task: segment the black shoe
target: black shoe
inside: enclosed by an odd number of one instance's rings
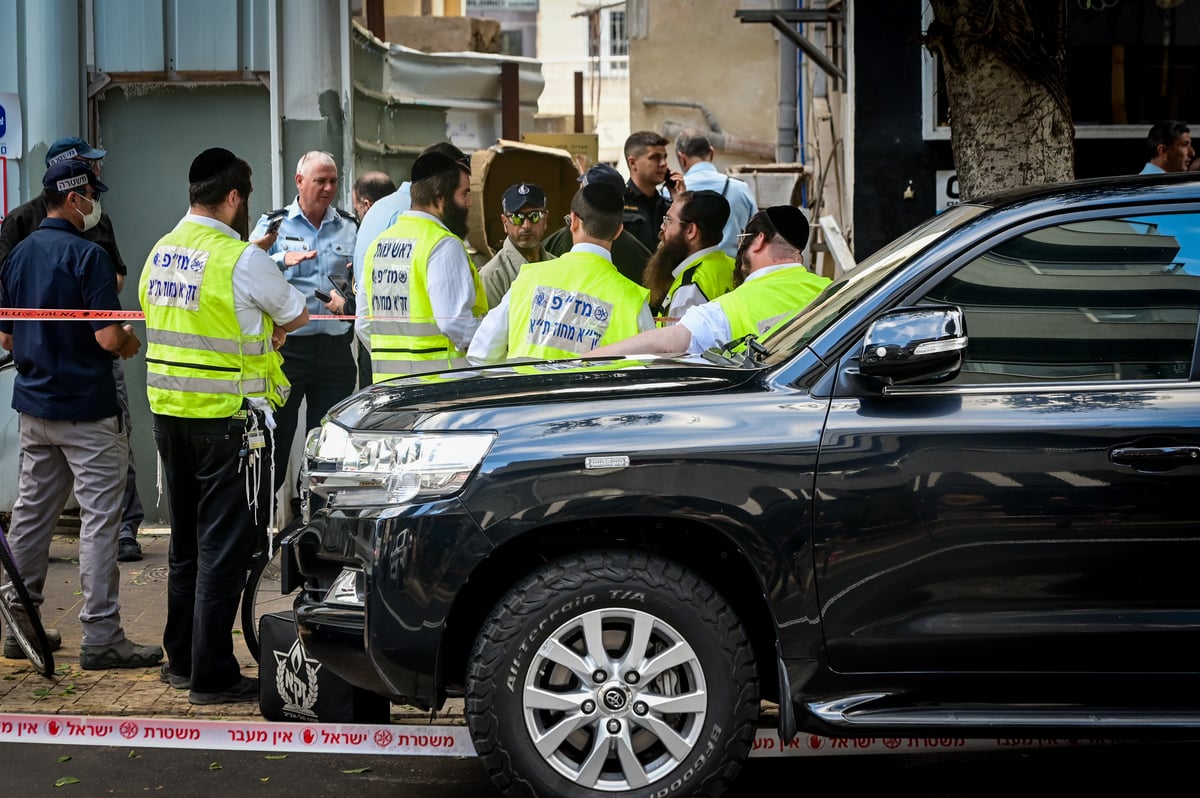
[[[128,562],[139,561],[143,559],[143,554],[139,543],[134,538],[123,538],[119,540],[117,560],[120,562]]]
[[[3,641],[3,656],[11,659],[26,659],[26,655],[14,635],[5,634]],[[62,644],[62,640],[60,632],[56,628],[44,627],[49,647],[48,653],[58,650]]]
[[[214,692],[199,692],[192,689],[189,693],[189,703],[196,705],[204,705],[224,703],[233,703],[255,701],[259,700],[259,679],[242,676],[239,680],[227,689]]]
[[[164,662],[161,667],[159,679],[163,682],[178,690],[190,689],[191,681],[189,676],[176,675],[171,669],[169,663]]]
[[[163,649],[158,646],[136,644],[126,639],[108,646],[82,646],[79,660],[81,668],[87,670],[99,670],[121,668],[147,668],[159,664],[163,657]]]

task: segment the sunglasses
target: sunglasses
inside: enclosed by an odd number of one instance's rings
[[[549,214],[545,211],[538,210],[525,213],[515,212],[506,215],[507,220],[514,226],[520,226],[527,220],[532,224],[538,224],[544,216]]]

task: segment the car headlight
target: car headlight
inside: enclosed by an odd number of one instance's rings
[[[401,504],[450,496],[460,491],[489,450],[496,436],[492,432],[434,433],[351,431],[331,422],[310,432],[306,445],[305,468],[309,489],[326,500],[328,506],[375,506]]]

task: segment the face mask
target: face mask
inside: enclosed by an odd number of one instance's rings
[[[80,213],[83,223],[83,231],[88,231],[95,227],[100,220],[102,212],[100,200],[97,198],[91,199],[92,207],[90,212],[86,214]]]

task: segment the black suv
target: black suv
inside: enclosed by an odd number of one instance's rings
[[[433,709],[460,695],[478,754],[504,794],[550,796],[716,796],[727,788],[747,754],[765,702],[778,704],[777,730],[787,740],[801,730],[828,736],[1195,736],[1200,726],[1197,667],[1186,655],[1200,644],[1200,366],[1200,180],[1188,175],[1119,178],[1025,189],[950,208],[861,263],[772,336],[702,356],[542,362],[439,373],[376,384],[339,404],[307,444],[309,486],[327,503],[285,546],[306,585],[296,601],[296,623],[308,651],[336,675],[397,702]]]

